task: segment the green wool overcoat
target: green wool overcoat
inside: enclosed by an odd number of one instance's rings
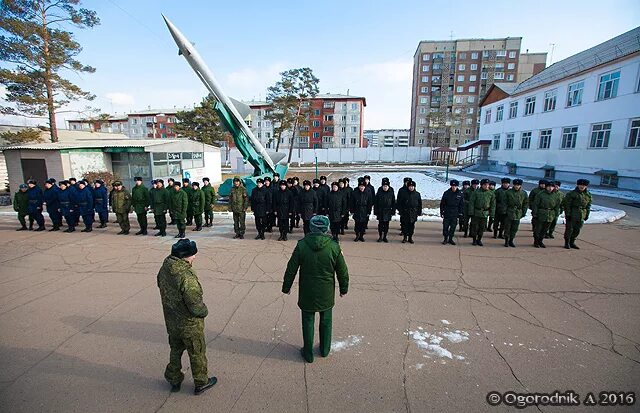
[[[512,188],[504,192],[505,196],[507,208],[506,213],[508,220],[519,220],[526,215],[528,208],[528,197],[526,192],[522,189],[518,190]]]
[[[468,216],[484,218],[495,215],[496,202],[494,192],[490,190],[477,189],[470,194],[467,209]]]
[[[146,212],[145,208],[148,208],[150,204],[150,196],[148,188],[143,185],[135,186],[133,187],[131,193],[131,203],[133,207],[135,213],[142,214]]]
[[[188,208],[188,195],[184,190],[180,189],[179,191],[174,191],[174,193],[170,199],[170,210],[173,214],[174,218],[179,221],[186,219],[187,212]]]
[[[536,219],[542,222],[552,222],[556,217],[556,211],[558,210],[560,201],[558,197],[552,193],[545,191],[541,192],[538,192],[531,206],[532,214]]]

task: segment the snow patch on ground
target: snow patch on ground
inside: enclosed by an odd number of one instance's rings
[[[337,341],[332,341],[331,346],[331,351],[336,352],[352,347],[359,345],[362,341],[363,337],[361,336],[349,335],[345,340]]]
[[[465,360],[464,356],[452,353],[451,351],[444,347],[445,339],[450,343],[457,344],[469,340],[469,335],[467,332],[458,330],[452,331],[447,330],[442,332],[430,333],[426,331],[421,327],[414,331],[410,330],[405,333],[412,339],[419,348],[425,351],[424,357],[431,358],[431,356],[453,360]],[[447,325],[451,323],[446,320],[440,320],[443,324]]]
[[[446,320],[440,320],[442,324],[446,325],[450,325],[451,323],[450,321]]]

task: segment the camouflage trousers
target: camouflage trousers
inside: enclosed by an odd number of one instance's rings
[[[245,224],[246,216],[246,212],[233,212],[234,230],[235,234],[240,235],[244,235],[246,228]]]
[[[129,220],[128,213],[116,213],[116,219],[122,231],[128,232],[130,229],[130,224]]]
[[[170,356],[170,361],[166,367],[164,375],[166,380],[173,385],[178,385],[183,381],[184,375],[182,372],[182,366],[181,359],[185,349],[189,356],[193,379],[196,386],[202,386],[208,382],[208,361],[206,355],[206,344],[203,330],[198,332],[192,332],[188,335],[180,334],[169,334]]]

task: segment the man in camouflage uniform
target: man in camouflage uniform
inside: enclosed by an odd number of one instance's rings
[[[507,205],[506,194],[509,188],[511,182],[510,178],[505,177],[501,179],[501,187],[494,192],[496,200],[496,214],[493,229],[493,238],[503,238],[504,227],[506,218],[507,210]]]
[[[150,190],[151,208],[153,211],[155,224],[159,232],[154,235],[156,236],[166,236],[166,230],[167,224],[166,217],[166,213],[170,205],[170,198],[169,191],[164,186],[164,181],[161,179],[157,179],[155,187]],[[170,188],[171,191],[174,188]]]
[[[29,206],[27,191],[29,187],[25,184],[20,184],[19,189],[14,195],[13,203],[13,207],[14,211],[18,213],[18,219],[21,225],[22,226],[16,230],[19,231],[23,231],[28,229],[26,223],[25,217],[27,217],[29,213],[28,210],[28,204]]]
[[[301,240],[297,244],[288,262],[284,277],[282,288],[282,293],[289,294],[297,272],[300,271],[298,305],[302,314],[303,347],[301,353],[305,361],[311,364],[314,360],[313,349],[315,312],[320,314],[319,328],[320,346],[320,353],[321,357],[327,357],[331,349],[332,312],[335,302],[335,280],[338,280],[340,296],[345,296],[348,292],[349,275],[345,260],[339,244],[326,234],[330,224],[328,218],[323,215],[316,215],[310,221],[310,232]]]
[[[243,239],[246,228],[245,223],[246,215],[246,211],[249,205],[249,198],[245,187],[241,183],[240,177],[236,176],[233,180],[233,186],[229,198],[229,210],[233,213],[234,227],[234,239],[236,238]]]
[[[545,190],[547,181],[545,179],[541,179],[540,181],[539,179],[538,187],[535,188],[530,191],[528,195],[529,209],[531,209],[532,211],[532,220],[531,218],[532,231],[536,224],[537,218],[533,212],[532,207],[532,205],[538,193],[546,191]],[[534,234],[534,238],[535,240],[535,236]]]
[[[143,179],[140,177],[134,177],[135,185],[131,193],[132,206],[137,217],[137,222],[139,223],[140,229],[135,235],[147,235],[147,230],[148,224],[147,217],[147,213],[149,209],[150,199],[149,191],[143,183]]]
[[[487,224],[487,218],[495,215],[495,195],[489,188],[489,179],[482,179],[481,183],[481,188],[473,191],[469,196],[468,209],[468,214],[471,218],[470,234],[473,239],[472,245],[483,246],[483,244],[481,240]]]
[[[170,210],[173,215],[173,218],[177,226],[178,233],[175,238],[185,238],[186,223],[186,219],[188,207],[188,196],[186,191],[181,188],[180,182],[174,182],[174,186],[171,190],[170,205]]]
[[[530,202],[532,214],[536,216],[536,222],[534,226],[534,247],[539,248],[547,248],[543,242],[545,236],[548,232],[549,227],[551,223],[555,218],[555,214],[559,207],[559,200],[552,192],[554,189],[554,184],[551,182],[545,182],[545,191],[536,193],[533,203]]]
[[[182,369],[181,358],[185,350],[188,352],[195,388],[193,393],[200,394],[217,383],[217,377],[208,377],[208,363],[206,355],[206,344],[204,332],[204,319],[208,314],[208,309],[204,302],[202,289],[192,264],[197,252],[196,243],[187,239],[182,239],[172,246],[171,256],[166,257],[157,276],[157,283],[160,293],[170,349],[170,360],[165,370],[164,376],[171,385],[171,392],[179,392],[184,376]]]
[[[117,222],[122,230],[117,235],[129,235],[130,224],[128,215],[131,209],[131,196],[127,190],[124,187],[121,181],[115,181],[113,185],[115,190],[112,196],[112,207],[113,211],[116,215]]]
[[[565,230],[564,237],[565,243],[564,247],[567,249],[579,249],[575,242],[585,221],[589,219],[592,197],[587,188],[590,182],[586,179],[578,179],[576,189],[566,194],[563,201],[563,208],[565,212]]]
[[[206,195],[200,188],[199,182],[193,182],[192,185],[191,201],[192,211],[196,226],[192,231],[201,231],[203,222],[203,216],[205,205]]]
[[[184,178],[183,180],[183,184],[182,189],[187,195],[188,206],[187,210],[186,219],[186,225],[190,226],[191,225],[193,224],[193,207],[191,203],[191,194],[193,190],[193,189],[190,184],[190,180],[188,178]]]
[[[559,202],[558,208],[555,213],[555,218],[551,223],[548,232],[544,237],[547,238],[553,239],[555,238],[553,234],[559,217],[562,214],[563,210],[564,193],[560,191],[561,181],[554,181],[554,188],[553,195],[558,198]]]
[[[200,189],[205,193],[204,211],[204,215],[205,227],[212,227],[213,217],[213,208],[216,201],[216,193],[214,187],[212,186],[208,177],[204,177],[203,180],[203,187]]]
[[[172,178],[168,178],[166,187],[169,194],[170,199],[169,202],[171,202],[171,199],[175,193],[174,188],[175,180]],[[170,221],[167,225],[174,225],[176,224],[174,220],[173,213],[169,208]]]
[[[470,223],[471,217],[468,212],[469,210],[469,201],[471,196],[473,192],[477,190],[480,180],[474,179],[470,181],[463,181],[463,190],[464,210],[464,214],[462,220],[462,229],[464,232],[464,238],[468,237],[470,229]]]
[[[504,247],[515,247],[514,240],[519,227],[520,219],[526,215],[528,208],[528,197],[526,191],[522,190],[522,179],[513,179],[513,187],[505,192],[506,212],[504,220],[504,231],[503,233],[505,242]]]
[[[496,217],[489,217],[488,224],[486,230],[488,232],[492,232],[494,227],[494,218]],[[489,190],[495,194],[496,188],[496,182],[491,180],[489,182]]]

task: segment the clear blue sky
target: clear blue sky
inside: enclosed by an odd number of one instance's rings
[[[83,6],[97,11],[102,24],[92,30],[76,31],[76,38],[84,47],[80,60],[97,68],[96,74],[69,77],[99,97],[91,104],[107,112],[123,112],[151,107],[182,107],[199,101],[206,91],[177,50],[161,18],[161,12],[172,20],[195,45],[228,94],[243,100],[264,98],[266,88],[276,81],[280,71],[296,67],[310,66],[320,79],[321,92],[344,93],[366,97],[365,128],[409,128],[412,58],[419,41],[455,38],[523,36],[523,50],[551,52],[551,43],[556,44],[552,60],[557,61],[636,27],[640,21],[640,4],[639,0],[583,1],[429,1],[327,0],[320,2],[265,1],[85,0]],[[73,104],[78,109],[85,104]]]

